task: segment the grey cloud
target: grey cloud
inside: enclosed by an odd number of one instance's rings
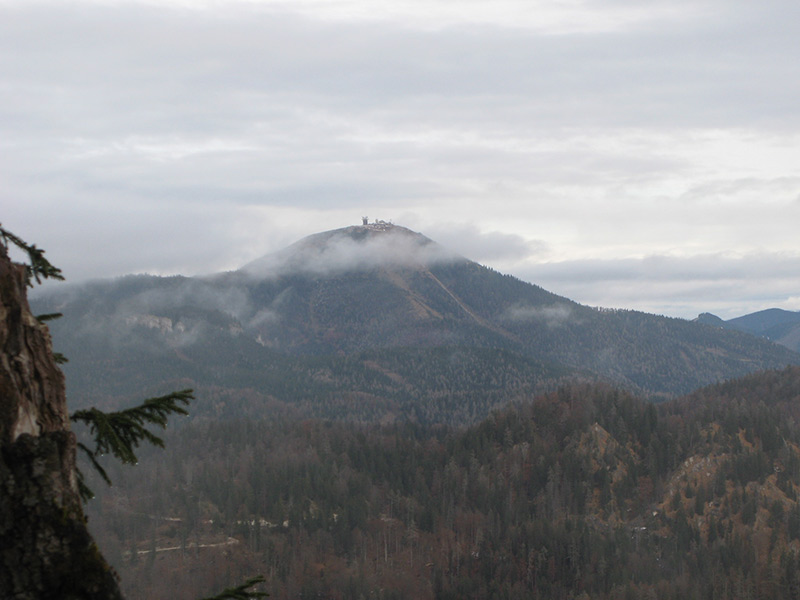
[[[84,172],[88,185],[130,186],[135,180],[138,194],[159,188],[183,197],[200,189],[228,187],[230,196],[248,201],[260,193],[268,203],[282,196],[305,196],[304,202],[321,202],[312,190],[341,187],[369,192],[388,176],[407,180],[409,175],[387,170],[386,161],[401,161],[425,171],[425,162],[452,176],[468,170],[522,177],[524,161],[507,161],[511,134],[536,135],[536,128],[557,132],[565,127],[651,125],[656,109],[659,122],[674,125],[696,114],[708,126],[745,95],[731,92],[725,102],[705,103],[686,93],[686,77],[719,90],[727,70],[708,78],[702,64],[716,54],[669,40],[671,32],[642,36],[622,35],[617,46],[605,36],[539,36],[496,28],[420,32],[410,37],[405,29],[389,24],[327,24],[272,14],[217,21],[213,12],[167,11],[137,6],[101,9],[91,22],[69,7],[9,11],[8,32],[38,30],[39,36],[8,36],[17,53],[32,53],[31,40],[52,39],[52,47],[37,48],[40,66],[24,72],[9,66],[14,78],[42,91],[54,83],[67,93],[57,94],[58,111],[52,111],[53,94],[40,94],[45,104],[32,110],[46,116],[66,112],[68,118],[50,124],[48,146],[52,147],[52,135],[81,137],[89,149],[112,153],[91,162],[97,167]],[[457,137],[458,150],[434,140],[427,148],[412,140],[393,144],[381,139],[368,151],[370,132],[359,140],[359,128],[373,122],[392,131],[438,127],[447,135],[474,128],[478,139],[497,140],[494,150],[480,145],[470,154],[471,140]],[[229,139],[228,149],[157,161],[119,140],[131,134],[151,136],[150,148],[167,152],[177,144],[199,148],[217,136]],[[653,67],[667,58],[692,67],[690,73],[678,68],[666,78]],[[431,191],[428,184],[408,191],[413,198]],[[747,92],[752,86],[737,75],[730,80]],[[669,97],[647,101],[655,94],[664,94],[667,85]],[[377,165],[374,178],[362,165]],[[141,55],[140,39],[149,40]],[[567,165],[569,155],[556,159]],[[541,161],[528,161],[528,170]],[[694,35],[705,41],[705,31]]]
[[[722,0],[639,3],[616,1],[571,3],[580,26],[537,27],[485,5],[474,19],[451,8],[418,3],[409,18],[373,18],[371,4],[340,3],[335,20],[317,3],[208,3],[202,11],[142,2],[7,2],[0,5],[0,181],[11,206],[4,206],[4,223],[47,249],[72,279],[137,271],[199,273],[235,267],[240,256],[251,257],[256,234],[241,225],[243,210],[255,206],[326,216],[339,209],[417,212],[425,223],[448,222],[453,205],[463,207],[464,220],[496,231],[480,235],[467,224],[461,243],[430,229],[432,236],[475,260],[514,262],[540,256],[556,244],[537,225],[544,210],[582,231],[618,229],[618,219],[661,194],[684,203],[674,222],[691,222],[693,204],[735,194],[797,196],[793,165],[774,175],[747,171],[731,186],[711,183],[696,157],[680,154],[676,140],[689,145],[700,131],[734,129],[754,136],[773,135],[777,145],[796,146],[800,81],[796,76],[799,4],[787,0],[762,3]],[[618,271],[617,280],[652,280],[638,262],[563,264],[586,278],[586,286]],[[529,236],[498,233],[496,214],[547,202],[551,205],[521,213],[513,224]],[[608,216],[591,211],[592,223],[574,207],[595,194],[609,199]],[[748,243],[775,248],[771,222],[748,227]],[[707,231],[735,231],[738,215],[721,214]],[[258,234],[264,239],[285,237],[286,223],[277,219]],[[640,221],[642,245],[662,223]],[[577,281],[573,276],[545,273],[555,283]],[[364,10],[366,18],[348,19],[350,9]],[[433,24],[425,14],[448,12]],[[500,16],[480,21],[492,9]]]
[[[76,214],[75,204],[87,200],[61,194],[40,204],[40,212],[27,218],[17,217],[21,209],[6,211],[3,222],[25,239],[46,249],[50,261],[62,268],[68,281],[78,281],[105,276],[116,276],[132,273],[170,274],[179,273],[187,275],[207,274],[238,267],[241,241],[238,231],[239,215],[223,203],[206,206],[181,202],[145,201],[128,198],[114,202],[89,203],[84,214]]]
[[[390,23],[328,23],[265,12],[218,20],[216,12],[166,10],[138,5],[109,8],[95,7],[90,21],[82,11],[60,5],[28,9],[6,9],[5,20],[8,46],[27,56],[37,52],[37,63],[4,67],[33,90],[48,82],[60,86],[62,107],[68,111],[60,126],[84,134],[128,127],[136,132],[161,134],[165,131],[246,132],[248,124],[286,118],[298,106],[335,106],[344,99],[351,103],[345,110],[379,108],[403,111],[397,99],[431,98],[472,99],[478,114],[487,99],[503,96],[531,117],[555,116],[554,125],[563,126],[566,113],[572,118],[571,125],[607,125],[644,117],[648,126],[654,110],[673,121],[701,116],[707,125],[737,107],[750,110],[753,102],[761,104],[761,119],[779,77],[780,65],[772,65],[768,76],[760,75],[764,57],[750,48],[772,38],[757,30],[731,31],[709,18],[704,27],[686,30],[680,22],[640,33],[544,36],[502,28],[455,29],[414,33]],[[429,117],[447,119],[447,112],[431,104]],[[787,29],[784,20],[767,23],[770,33]],[[753,86],[751,76],[760,76],[763,86]],[[783,86],[797,86],[787,76]]]
[[[496,231],[482,232],[477,226],[468,224],[439,224],[426,228],[426,233],[444,246],[451,249],[468,258],[477,262],[508,261],[520,261],[544,253],[547,246],[539,240],[529,241],[518,235]]]
[[[579,280],[587,282],[609,282],[631,280],[646,282],[664,280],[683,280],[720,281],[750,277],[757,278],[759,273],[769,277],[793,277],[800,271],[800,256],[782,253],[754,253],[742,256],[721,254],[714,254],[679,257],[675,256],[653,255],[639,259],[576,260],[541,264],[525,267],[526,276],[552,281],[567,280]]]
[[[752,197],[761,198],[773,205],[792,200],[800,186],[800,177],[787,177],[760,179],[753,177],[706,181],[690,187],[683,195],[682,200],[705,204],[712,203],[719,203],[723,204],[737,201],[741,196],[746,194]]]

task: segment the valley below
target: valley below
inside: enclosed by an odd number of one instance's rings
[[[796,598],[800,560],[800,429],[797,424],[800,389],[800,368],[756,374],[657,405],[600,383],[569,386],[499,410],[470,427],[362,424],[311,419],[195,420],[169,433],[165,451],[147,450],[136,468],[112,467],[113,488],[94,483],[98,497],[89,504],[89,522],[99,544],[118,570],[128,598],[194,598],[262,572],[267,577],[269,594],[276,598],[583,598],[706,598]]]

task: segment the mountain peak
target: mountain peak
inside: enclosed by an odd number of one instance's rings
[[[271,277],[289,274],[310,274],[323,276],[352,271],[362,271],[380,268],[426,268],[433,264],[466,260],[418,232],[384,221],[368,223],[365,217],[363,224],[321,232],[308,236],[280,251],[252,261],[243,267],[241,271],[260,277]]]

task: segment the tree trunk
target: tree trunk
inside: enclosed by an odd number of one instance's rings
[[[24,267],[11,262],[4,247],[0,244],[0,597],[4,599],[121,599],[115,574],[105,561],[88,533],[75,478],[75,436],[70,430],[65,397],[64,379],[54,360],[48,330],[34,318],[29,309],[26,296],[27,288]]]

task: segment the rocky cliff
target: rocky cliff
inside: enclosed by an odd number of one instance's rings
[[[48,330],[31,313],[28,306],[25,268],[10,261],[5,248],[0,244],[0,598],[33,599],[121,598],[115,575],[102,557],[87,530],[75,478],[76,439],[70,429],[65,397],[64,377],[54,361]]]

